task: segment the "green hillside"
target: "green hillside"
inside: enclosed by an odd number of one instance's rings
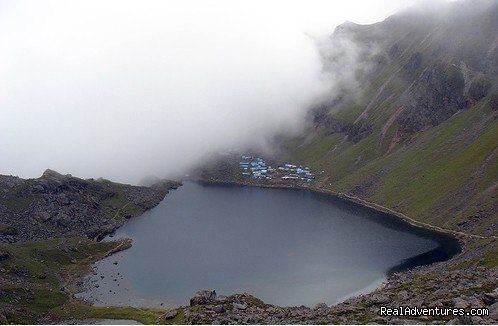
[[[340,95],[316,105],[311,116],[312,123],[301,136],[286,140],[282,146],[286,159],[309,165],[313,170],[320,171],[316,186],[352,195],[386,206],[423,222],[460,231],[488,235],[498,235],[498,41],[498,3],[483,1],[485,10],[474,12],[469,1],[446,7],[438,15],[426,12],[406,12],[391,17],[380,23],[371,25],[357,25],[348,22],[338,27],[331,38],[331,42],[346,37],[360,49],[361,66],[369,67],[357,73],[360,86],[352,92],[343,91]],[[460,19],[465,12],[465,20]]]

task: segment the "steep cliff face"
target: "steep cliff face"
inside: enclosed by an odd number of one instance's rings
[[[286,140],[282,146],[286,158],[306,164],[321,172],[317,186],[358,196],[400,211],[422,221],[457,230],[495,236],[498,232],[498,120],[498,5],[496,1],[460,1],[425,10],[412,10],[392,16],[380,23],[369,25],[358,25],[348,22],[338,27],[330,39],[331,44],[347,44],[357,55],[356,84],[349,89],[343,85],[340,94],[320,103],[312,110],[310,127],[300,137]],[[336,50],[329,52],[324,47],[325,69],[332,72],[342,51]]]

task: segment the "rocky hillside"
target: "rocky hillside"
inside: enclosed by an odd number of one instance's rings
[[[162,181],[150,187],[142,187],[120,184],[101,179],[97,180],[91,179],[85,180],[68,175],[63,175],[51,170],[46,170],[40,178],[34,179],[22,179],[18,177],[0,175],[0,243],[9,243],[19,241],[46,239],[66,235],[85,235],[90,238],[98,238],[111,232],[122,224],[126,218],[139,215],[148,209],[157,205],[170,190],[179,186],[178,182],[168,181]]]
[[[393,276],[388,285],[367,295],[349,299],[340,304],[330,307],[323,303],[310,307],[280,307],[268,304],[248,294],[242,294],[227,296],[218,296],[212,291],[202,291],[190,300],[190,307],[182,307],[176,310],[186,323],[192,324],[318,324],[428,324],[495,324],[498,319],[498,291],[496,279],[498,275],[498,271],[490,271],[481,267],[453,272],[441,272],[446,279],[443,285],[434,275],[435,270],[414,271]],[[488,316],[433,316],[417,317],[395,316],[380,316],[378,312],[381,306],[392,308],[397,308],[401,306],[423,307],[487,308],[490,312]],[[174,312],[168,316],[177,317]],[[488,273],[485,278],[480,275]]]
[[[164,312],[158,311],[151,312],[129,307],[115,307],[103,309],[75,299],[73,295],[81,289],[81,279],[89,270],[89,266],[96,261],[131,246],[131,240],[123,239],[112,241],[95,241],[122,225],[128,218],[139,215],[161,202],[169,190],[180,186],[176,181],[158,180],[149,187],[134,186],[116,183],[102,179],[97,180],[89,179],[85,180],[68,175],[63,175],[47,169],[39,179],[23,179],[11,176],[0,176],[0,324],[51,324],[77,316],[84,316],[90,318],[111,318],[126,319],[130,316],[144,323],[152,323]]]
[[[307,165],[320,172],[317,187],[356,196],[385,206],[424,222],[446,228],[488,236],[498,234],[498,33],[498,1],[461,1],[440,5],[429,10],[414,9],[392,16],[382,22],[371,25],[359,25],[348,22],[337,27],[333,34],[323,47],[326,71],[333,72],[346,48],[355,53],[355,81],[339,84],[330,97],[314,106],[310,114],[309,126],[301,136],[280,141],[285,159]]]

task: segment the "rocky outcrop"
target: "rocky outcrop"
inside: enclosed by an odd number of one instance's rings
[[[464,95],[464,80],[463,75],[459,68],[452,64],[440,62],[425,70],[417,80],[410,90],[405,94],[404,107],[407,109],[396,119],[403,134],[409,135],[425,129],[429,127],[433,127],[446,120],[459,110],[467,107]]]
[[[342,132],[347,123],[339,119],[332,116],[328,111],[327,106],[320,106],[311,111],[311,118],[313,122],[313,127],[318,129],[322,129],[326,130],[329,134]]]
[[[484,77],[479,77],[472,81],[470,85],[468,93],[471,98],[476,102],[487,96],[488,92],[491,88],[492,84],[488,78]]]
[[[365,137],[372,133],[373,129],[371,124],[366,120],[362,119],[354,123],[347,123],[342,120],[337,118],[326,112],[327,108],[323,108],[312,111],[312,115],[313,125],[315,129],[324,130],[328,134],[338,133],[342,133],[348,137],[348,139],[354,142],[358,142]]]
[[[498,27],[498,7],[496,1],[483,0],[478,3],[474,1],[460,1],[456,4],[439,5],[438,9],[428,10],[421,8],[400,12],[376,24],[362,25],[346,22],[336,28],[322,51],[325,70],[331,70],[340,75],[341,62],[350,59],[352,52],[355,56],[354,75],[355,83],[349,83],[349,87],[337,89],[322,103],[317,103],[313,118],[314,126],[336,133],[345,132],[355,143],[364,136],[356,125],[350,125],[333,115],[337,112],[348,110],[360,112],[359,117],[348,113],[340,115],[364,120],[369,114],[382,119],[394,112],[391,107],[405,107],[404,112],[396,119],[401,139],[407,142],[416,133],[438,125],[460,110],[469,108],[488,96],[490,89],[496,89],[496,74],[498,70],[498,39],[495,34]],[[356,132],[353,136],[347,133],[348,129]],[[495,107],[492,100],[488,106]]]
[[[268,304],[248,294],[237,294],[226,297],[222,296],[204,303],[198,303],[193,307],[184,309],[184,321],[188,324],[362,324],[366,323],[387,324],[492,324],[498,323],[498,273],[497,269],[475,268],[465,269],[457,271],[443,271],[447,265],[441,264],[427,269],[405,272],[392,276],[387,284],[372,293],[349,299],[337,305],[331,306],[322,303],[311,307],[281,307]],[[432,308],[436,307],[457,308],[485,308],[489,310],[489,316],[483,316],[381,316],[379,312],[381,306],[389,308],[398,308],[402,306]]]
[[[150,187],[141,187],[115,183],[102,179],[95,180],[91,179],[86,180],[67,175],[63,175],[51,170],[46,170],[40,178],[34,179],[23,179],[11,176],[0,176],[0,242],[6,243],[19,241],[43,239],[60,236],[66,234],[84,234],[91,238],[99,238],[120,226],[126,218],[133,217],[158,204],[170,190],[178,187],[179,183],[171,181],[162,181]]]
[[[194,297],[190,299],[190,304],[191,306],[200,305],[204,305],[213,302],[217,299],[217,296],[216,291],[204,290],[196,293]]]
[[[353,124],[349,124],[343,127],[342,131],[347,135],[348,139],[356,143],[358,142],[372,133],[373,129],[371,124],[367,121],[363,119]]]

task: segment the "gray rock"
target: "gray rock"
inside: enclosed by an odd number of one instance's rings
[[[372,323],[382,324],[386,324],[387,323],[387,319],[383,317],[377,317],[371,320]]]
[[[247,306],[243,304],[235,303],[233,303],[233,307],[240,310],[243,310],[247,309]]]
[[[175,318],[178,314],[178,312],[175,308],[175,310],[173,310],[165,314],[164,317],[166,319],[171,319]]]
[[[43,222],[45,222],[49,220],[50,220],[51,216],[49,213],[45,212],[38,212],[36,215],[38,219],[39,219]]]
[[[222,313],[226,312],[225,311],[225,307],[224,309],[223,305],[218,305],[213,307],[213,311],[214,311],[219,314]]]
[[[470,325],[472,322],[472,321],[471,317],[467,316],[459,316],[458,319],[460,324],[466,325]]]
[[[323,303],[320,303],[316,304],[313,308],[313,310],[323,310],[328,308],[327,304]]]
[[[489,317],[494,320],[498,320],[498,301],[490,306],[489,307]]]
[[[484,308],[485,306],[485,304],[479,299],[475,297],[472,297],[468,300],[470,307],[475,308]]]
[[[403,290],[398,292],[398,297],[402,300],[406,300],[410,297],[407,291],[405,290]]]
[[[366,301],[371,304],[385,304],[391,302],[391,300],[388,295],[381,293],[375,293],[368,297]]]
[[[219,303],[223,303],[227,301],[228,299],[226,296],[222,295],[221,295],[217,297],[216,301],[221,302]]]
[[[200,305],[204,305],[215,301],[217,297],[216,291],[204,290],[196,293],[194,297],[190,299],[190,306]]]
[[[486,304],[490,305],[498,301],[498,292],[493,292],[489,293],[485,293],[483,296],[483,300]]]
[[[466,308],[470,305],[469,304],[463,297],[460,297],[453,299],[454,307],[457,308]]]

